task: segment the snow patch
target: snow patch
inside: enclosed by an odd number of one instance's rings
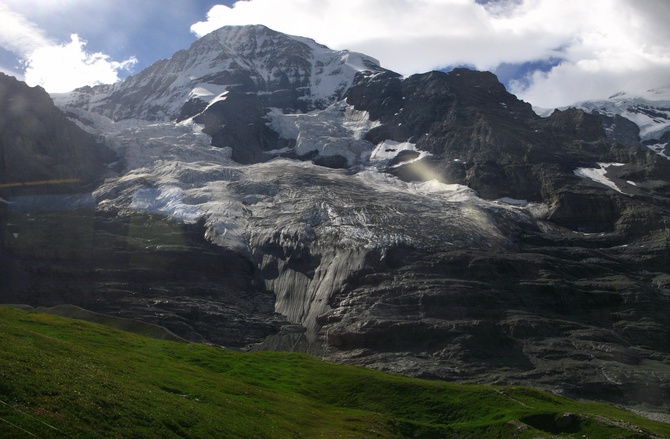
[[[613,181],[606,177],[607,168],[611,166],[623,166],[623,163],[604,163],[600,162],[596,164],[598,164],[599,168],[578,168],[573,171],[575,175],[581,178],[586,178],[611,188],[621,193],[624,193]]]
[[[670,160],[670,156],[667,155],[665,151],[668,146],[668,143],[656,143],[658,144],[647,145],[648,148],[653,151],[657,154],[665,158]]]
[[[189,98],[198,98],[204,100],[207,98],[211,98],[222,94],[227,91],[228,85],[220,85],[208,83],[199,83],[192,89],[189,95]]]
[[[664,133],[670,129],[670,110],[663,111],[655,108],[645,107],[637,109],[628,109],[622,112],[621,115],[635,123],[640,129],[640,137],[643,141],[659,137]]]
[[[377,145],[370,156],[370,161],[387,161],[394,158],[402,151],[418,151],[415,144],[408,142],[398,142],[390,140],[385,140]]]

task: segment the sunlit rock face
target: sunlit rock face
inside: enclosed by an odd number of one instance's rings
[[[182,337],[237,348],[301,350],[327,358],[416,376],[472,382],[532,384],[567,394],[627,403],[666,403],[670,395],[670,337],[669,160],[651,149],[613,139],[600,116],[569,108],[541,118],[529,106],[507,92],[492,74],[461,69],[402,78],[364,55],[333,51],[309,40],[280,34],[260,26],[223,28],[120,84],[83,89],[53,98],[72,118],[120,156],[109,177],[93,188],[80,209],[41,211],[38,203],[14,197],[8,205],[3,245],[3,300],[40,305],[66,303],[161,324]]]

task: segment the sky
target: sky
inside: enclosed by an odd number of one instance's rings
[[[538,107],[553,108],[589,99],[602,99],[620,91],[634,94],[670,85],[670,0],[226,0],[0,0],[0,70],[34,85],[41,85],[50,92],[68,91],[77,87],[118,81],[189,46],[198,38],[224,25],[263,24],[277,31],[311,38],[334,49],[346,49],[364,53],[378,59],[382,66],[404,75],[463,67],[495,72],[510,92]]]

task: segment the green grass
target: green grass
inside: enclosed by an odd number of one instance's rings
[[[146,323],[137,320],[118,317],[108,315],[94,312],[72,305],[58,305],[50,308],[40,307],[36,309],[32,309],[34,311],[87,321],[102,324],[108,327],[114,328],[144,336],[163,340],[180,341],[187,341],[162,327],[154,324]],[[30,309],[32,308],[24,304],[21,309]]]
[[[151,339],[88,322],[0,306],[0,437],[130,437],[134,438],[177,437],[331,438],[336,437],[498,437],[503,438],[560,437],[617,438],[670,437],[670,424],[656,423],[607,405],[578,402],[528,388],[461,385],[408,378],[355,367],[329,364],[311,356],[289,353],[242,353],[201,345]],[[568,412],[576,415],[570,426],[558,427],[556,420]]]

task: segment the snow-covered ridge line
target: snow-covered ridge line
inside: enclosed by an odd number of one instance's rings
[[[594,111],[612,117],[619,115],[633,122],[639,127],[641,142],[660,138],[665,132],[670,131],[670,87],[658,89],[650,90],[646,93],[637,96],[624,92],[618,93],[605,100],[591,100],[578,102],[570,106],[578,108],[590,113]]]
[[[670,84],[669,86],[652,89],[649,89],[642,93],[638,93],[637,95],[630,94],[629,92],[623,91],[614,94],[607,99],[610,100],[642,99],[649,101],[666,101],[670,102]]]
[[[611,117],[618,115],[622,116],[636,124],[640,130],[640,137],[642,141],[654,139],[658,139],[666,132],[670,130],[670,101],[661,101],[653,102],[641,99],[631,100],[611,103],[606,101],[580,103],[577,107],[589,112],[596,111],[601,112]]]
[[[644,93],[636,95],[625,92],[619,92],[606,99],[581,101],[566,107],[561,107],[557,110],[565,110],[569,108],[576,108],[592,114],[599,114],[603,119],[604,125],[608,138],[612,136],[611,140],[624,143],[633,146],[638,142],[666,159],[670,159],[668,153],[670,146],[665,137],[670,130],[670,86],[663,88],[648,90]],[[630,128],[617,121],[616,117],[623,117],[637,126],[639,130],[639,138]],[[555,109],[538,108],[534,106],[533,110],[542,117],[549,117]]]

